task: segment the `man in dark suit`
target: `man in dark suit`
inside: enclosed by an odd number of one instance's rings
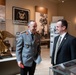
[[[67,31],[68,25],[67,21],[63,19],[60,20],[59,19],[56,25],[56,29],[59,34],[56,38],[55,36],[54,42],[53,51],[52,58],[51,63],[52,61],[53,66],[59,64],[66,62],[71,60],[76,59],[76,38],[68,33]],[[60,42],[57,41],[59,40],[58,39],[60,38],[61,36],[61,38]],[[57,46],[57,42],[59,43],[60,43],[59,46]],[[56,73],[56,75],[57,75],[57,74]],[[59,75],[59,74],[58,73],[58,75]]]
[[[38,33],[36,32],[37,24],[35,21],[30,21],[28,24],[28,30],[21,33],[17,38],[16,51],[16,53],[18,65],[20,67],[21,71],[21,73],[20,71],[21,75],[27,75],[29,72],[29,75],[34,75],[35,70],[36,66],[36,62],[35,62],[37,58],[40,53],[40,37]]]

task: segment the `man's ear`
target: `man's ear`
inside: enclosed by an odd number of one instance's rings
[[[67,29],[66,28],[66,26],[63,26],[63,30]]]

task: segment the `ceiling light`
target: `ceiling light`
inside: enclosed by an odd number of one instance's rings
[[[62,0],[62,3],[64,3],[64,0]]]

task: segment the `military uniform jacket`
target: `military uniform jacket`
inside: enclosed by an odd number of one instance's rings
[[[40,52],[40,48],[41,50],[40,45],[40,37],[37,33],[34,35],[34,39],[33,41],[31,35],[28,31],[24,31],[26,32],[21,33],[18,37],[16,41],[17,41],[16,46],[16,50],[17,62],[20,61],[25,65],[23,66],[32,66],[33,61],[35,61],[37,57],[37,56]]]

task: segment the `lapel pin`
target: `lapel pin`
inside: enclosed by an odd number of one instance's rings
[[[67,39],[65,38],[64,38],[65,40]]]

